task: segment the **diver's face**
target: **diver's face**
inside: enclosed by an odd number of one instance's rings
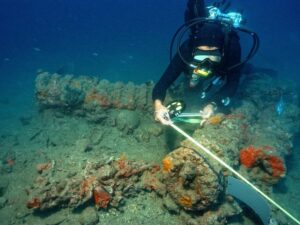
[[[210,46],[199,46],[195,48],[203,52],[202,53],[204,56],[212,61],[216,62],[220,62],[221,61],[221,57],[218,53],[217,55],[209,54],[212,53],[214,51],[220,50],[219,49],[218,47]],[[208,53],[207,56],[204,52],[207,52]]]
[[[222,56],[218,48],[214,47],[206,46],[199,46],[194,49],[193,56],[192,66],[193,70],[192,79],[190,85],[192,87],[197,85],[199,81],[199,78],[204,78],[204,79],[208,77],[216,71],[221,61]]]
[[[216,50],[219,48],[217,47],[212,46],[208,46],[204,45],[206,46],[198,46],[197,49],[204,51],[211,51]]]

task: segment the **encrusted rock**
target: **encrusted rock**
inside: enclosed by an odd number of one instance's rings
[[[45,183],[34,186],[29,190],[30,194],[30,198],[27,204],[27,208],[37,211],[45,211],[64,207],[77,208],[84,205],[88,202],[93,202],[98,209],[105,209],[111,207],[118,208],[125,196],[127,197],[134,196],[143,188],[140,184],[140,176],[147,170],[151,171],[154,169],[149,165],[141,162],[127,161],[124,156],[117,160],[113,160],[104,165],[99,163],[92,163],[88,162],[84,167],[84,177],[75,176],[68,179],[64,179],[55,181],[53,179],[45,184]]]
[[[98,171],[99,176],[98,177],[102,180],[107,180],[111,178],[116,174],[117,170],[113,167],[109,165],[105,165],[101,167]]]
[[[224,192],[224,184],[222,175],[216,173],[199,154],[196,154],[193,150],[186,148],[180,148],[168,154],[163,161],[163,169],[165,173],[163,181],[166,186],[167,191],[175,202],[184,209],[190,211],[196,211],[205,210],[217,203],[219,198]]]
[[[118,129],[123,131],[128,134],[134,132],[132,131],[138,127],[140,123],[140,119],[138,113],[134,111],[122,110],[118,115],[116,119],[117,127]]]
[[[147,129],[150,134],[156,137],[160,136],[163,132],[163,129],[161,125],[154,123],[150,124],[149,124],[147,128],[149,129]]]
[[[125,84],[120,82],[112,83],[107,80],[99,80],[95,78],[85,76],[77,77],[70,75],[62,76],[58,74],[52,74],[45,72],[42,73],[39,73],[36,79],[36,96],[41,109],[48,108],[66,109],[76,111],[74,110],[82,109],[87,112],[97,115],[97,109],[104,109],[113,108],[133,110],[135,109],[146,110],[150,109],[152,106],[151,93],[154,83],[136,85],[131,82]],[[99,122],[99,117],[91,118]]]

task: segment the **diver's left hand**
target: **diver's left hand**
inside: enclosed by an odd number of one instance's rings
[[[213,115],[214,113],[214,109],[215,107],[211,104],[206,105],[203,109],[204,110],[200,110],[200,115],[203,119],[207,119]]]

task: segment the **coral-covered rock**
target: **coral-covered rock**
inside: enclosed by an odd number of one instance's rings
[[[112,108],[134,110],[134,109],[147,110],[152,107],[151,92],[153,87],[153,83],[144,84],[140,85],[136,85],[131,82],[125,84],[121,82],[112,83],[106,80],[99,80],[96,78],[80,76],[82,77],[75,77],[71,75],[62,76],[58,74],[50,74],[46,72],[38,73],[36,80],[36,97],[41,108],[53,108],[64,109],[69,111],[81,109],[87,112],[91,113],[95,112],[98,108],[103,109]]]
[[[164,175],[163,182],[166,186],[167,192],[176,203],[178,205],[188,211],[195,211],[206,210],[213,205],[218,203],[218,200],[223,193],[224,189],[224,184],[222,175],[216,173],[199,154],[196,154],[193,150],[186,148],[180,148],[167,155],[163,162],[163,167]]]
[[[140,181],[143,174],[148,171],[153,174],[157,172],[156,167],[140,162],[129,161],[123,156],[116,160],[110,161],[104,164],[94,163],[96,164],[88,163],[85,168],[85,177],[77,176],[73,176],[67,180],[64,176],[61,181],[43,178],[43,180],[38,182],[31,190],[28,190],[30,197],[27,203],[27,207],[36,211],[45,211],[64,207],[75,208],[82,206],[88,202],[94,202],[96,208],[101,209],[105,209],[109,207],[113,207],[118,208],[124,196],[128,197],[133,196],[141,190],[145,190],[145,186],[141,185]]]
[[[280,178],[284,177],[286,172],[285,165],[283,160],[277,156],[271,155],[265,155],[263,159],[264,165],[269,174],[273,176],[275,178]]]
[[[254,166],[262,159],[263,153],[261,149],[256,149],[254,146],[250,145],[249,147],[243,148],[240,152],[240,160],[241,164],[248,168],[250,168]]]
[[[251,145],[244,148],[240,151],[240,163],[251,171],[255,167],[255,177],[263,181],[268,184],[273,184],[277,183],[280,179],[284,177],[286,172],[286,169],[284,161],[281,157],[274,155],[270,154],[270,151],[274,149],[269,146],[263,146],[256,148]]]
[[[33,198],[27,202],[27,208],[30,209],[36,209],[40,208],[41,204],[40,200],[37,198]]]
[[[51,168],[52,167],[52,163],[50,162],[46,162],[48,163],[41,163],[36,165],[36,169],[38,173],[42,173],[47,170]]]
[[[116,119],[116,122],[117,128],[123,131],[127,134],[132,133],[134,129],[135,129],[139,126],[140,122],[140,117],[138,113],[134,111],[122,110],[118,115]]]
[[[93,192],[93,196],[95,204],[96,207],[99,208],[104,208],[104,209],[108,207],[109,203],[110,203],[111,197],[101,186],[98,186],[94,188]]]
[[[207,119],[206,123],[208,124],[215,125],[219,125],[225,118],[224,114],[219,113],[215,115],[214,115]]]

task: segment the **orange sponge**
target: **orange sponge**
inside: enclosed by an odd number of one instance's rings
[[[171,159],[167,157],[162,160],[163,166],[163,171],[166,172],[170,172],[173,168],[173,164]]]
[[[250,168],[254,166],[261,158],[263,155],[263,153],[261,149],[256,149],[254,146],[250,145],[249,147],[243,148],[240,152],[240,160],[241,164],[248,168]]]

